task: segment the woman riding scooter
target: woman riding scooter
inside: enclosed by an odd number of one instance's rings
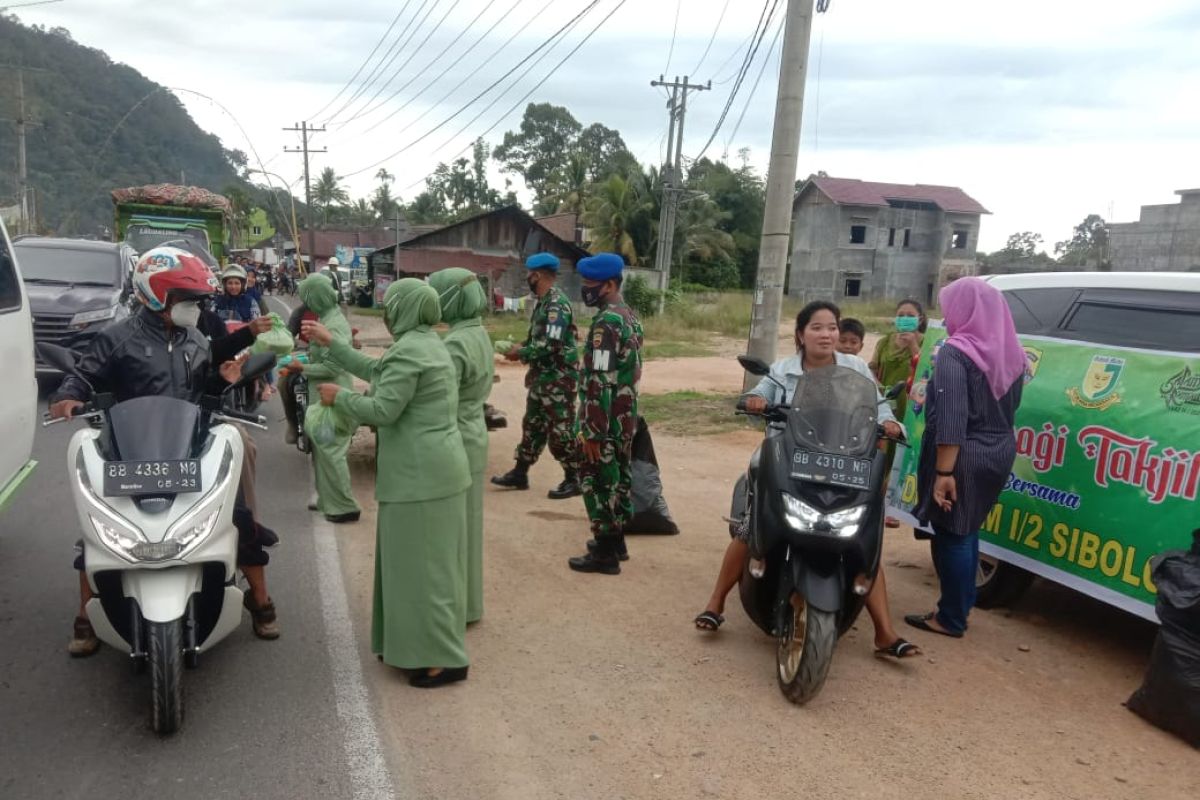
[[[799,377],[804,372],[834,365],[850,368],[874,381],[868,366],[858,357],[837,352],[840,311],[832,302],[815,301],[804,307],[796,317],[795,338],[797,354],[773,363],[770,377],[763,379],[746,397],[746,412],[759,415],[771,404],[790,403]],[[734,537],[727,548],[713,593],[704,611],[694,619],[699,630],[715,632],[724,622],[723,612],[726,596],[739,582],[749,551],[747,539],[749,528],[744,519],[735,529],[731,526]],[[877,655],[904,658],[920,654],[918,648],[897,635],[891,623],[882,566],[866,598],[865,604],[875,626],[875,651]],[[887,401],[879,397],[879,420],[887,436],[899,436],[902,431]],[[778,383],[787,388],[786,394]]]

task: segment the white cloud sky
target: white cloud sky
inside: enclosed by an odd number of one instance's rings
[[[814,24],[799,171],[894,182],[960,185],[994,213],[983,222],[983,248],[996,249],[1015,230],[1039,231],[1050,247],[1090,212],[1117,221],[1136,219],[1141,204],[1174,202],[1173,190],[1200,186],[1200,166],[1194,133],[1200,126],[1200,9],[1193,0],[1057,0],[1020,4],[1004,0],[836,0]],[[99,48],[162,84],[210,94],[238,118],[267,167],[291,179],[300,174],[298,157],[281,153],[298,138],[279,129],[314,114],[344,86],[405,3],[400,0],[261,0],[255,4],[217,0],[69,0],[16,11],[25,22],[67,27],[78,42]],[[591,0],[410,0],[393,34],[414,16],[426,19],[377,83],[331,121],[329,132],[314,139],[331,152],[314,158],[314,169],[330,164],[343,176],[353,195],[365,195],[374,183],[371,165],[409,144],[408,151],[385,162],[402,196],[412,197],[438,162],[452,159],[490,126],[491,143],[518,125],[524,103],[504,116],[619,0],[601,0],[555,50],[490,108],[499,88],[417,145],[411,143],[492,83]],[[648,82],[663,72],[714,81],[713,91],[691,97],[684,154],[695,156],[711,133],[732,84],[721,82],[734,72],[762,7],[756,0],[729,0],[721,26],[715,27],[727,0],[685,0],[667,68],[677,4],[669,0],[628,0],[582,49],[528,99],[566,105],[582,123],[600,122],[620,130],[631,150],[644,162],[658,162],[666,129],[664,98]],[[776,66],[772,61],[727,152],[749,147],[753,164],[765,170],[772,125]],[[199,124],[220,136],[228,148],[252,149],[234,123],[211,103],[189,94],[179,95]],[[757,71],[756,66],[709,154],[720,158]],[[345,124],[411,55],[381,95],[379,109]],[[436,102],[511,37],[513,41],[445,102]],[[433,86],[429,82],[462,54],[462,61]],[[347,93],[317,119],[342,107]],[[696,69],[715,29],[711,50]]]

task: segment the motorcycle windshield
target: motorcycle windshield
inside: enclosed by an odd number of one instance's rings
[[[190,457],[200,411],[197,405],[178,399],[162,396],[145,396],[119,403],[108,412],[113,446],[120,461],[150,461],[186,459]]]
[[[805,372],[798,378],[788,422],[788,430],[796,446],[810,451],[856,457],[867,456],[875,445],[878,420],[878,391],[874,381],[847,367],[835,365]]]

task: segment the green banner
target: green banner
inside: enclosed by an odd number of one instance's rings
[[[1148,561],[1158,552],[1189,547],[1192,530],[1200,526],[1195,506],[1200,484],[1200,357],[1022,336],[1029,364],[1022,400],[1016,419],[1017,458],[1006,486],[981,531],[981,550],[1152,620],[1155,595]],[[894,510],[909,518],[918,498],[916,469],[925,425],[923,401],[946,330],[931,327],[917,368],[905,421],[911,445],[899,459],[888,499]]]

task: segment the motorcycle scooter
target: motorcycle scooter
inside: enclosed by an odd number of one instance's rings
[[[91,423],[72,436],[67,453],[68,478],[83,535],[85,574],[94,594],[85,610],[99,639],[112,647],[129,653],[136,673],[149,671],[151,690],[151,728],[161,736],[175,732],[183,721],[182,669],[196,667],[199,655],[213,647],[241,624],[243,595],[237,584],[236,561],[239,535],[232,520],[244,453],[241,435],[230,423],[235,422],[266,430],[265,417],[228,409],[233,392],[265,375],[275,363],[274,354],[253,355],[243,364],[243,377],[220,397],[205,397],[199,405],[167,396],[144,396],[116,404],[111,394],[97,394],[74,415]],[[74,352],[50,343],[38,343],[37,350],[45,362],[86,382],[77,368]],[[43,426],[65,421],[46,417]]]
[[[903,441],[885,436],[879,422],[879,393],[875,382],[850,368],[835,365],[806,372],[799,377],[791,404],[769,405],[761,415],[767,422],[765,436],[746,473],[734,487],[730,526],[749,526],[750,553],[738,588],[747,615],[767,634],[776,638],[777,680],[782,694],[793,703],[805,704],[819,693],[827,677],[837,639],[853,626],[880,565],[884,512],[885,454],[877,447],[881,440]],[[771,368],[761,360],[739,355],[739,363],[754,376],[769,377]],[[738,403],[739,413],[747,413],[743,400]]]

